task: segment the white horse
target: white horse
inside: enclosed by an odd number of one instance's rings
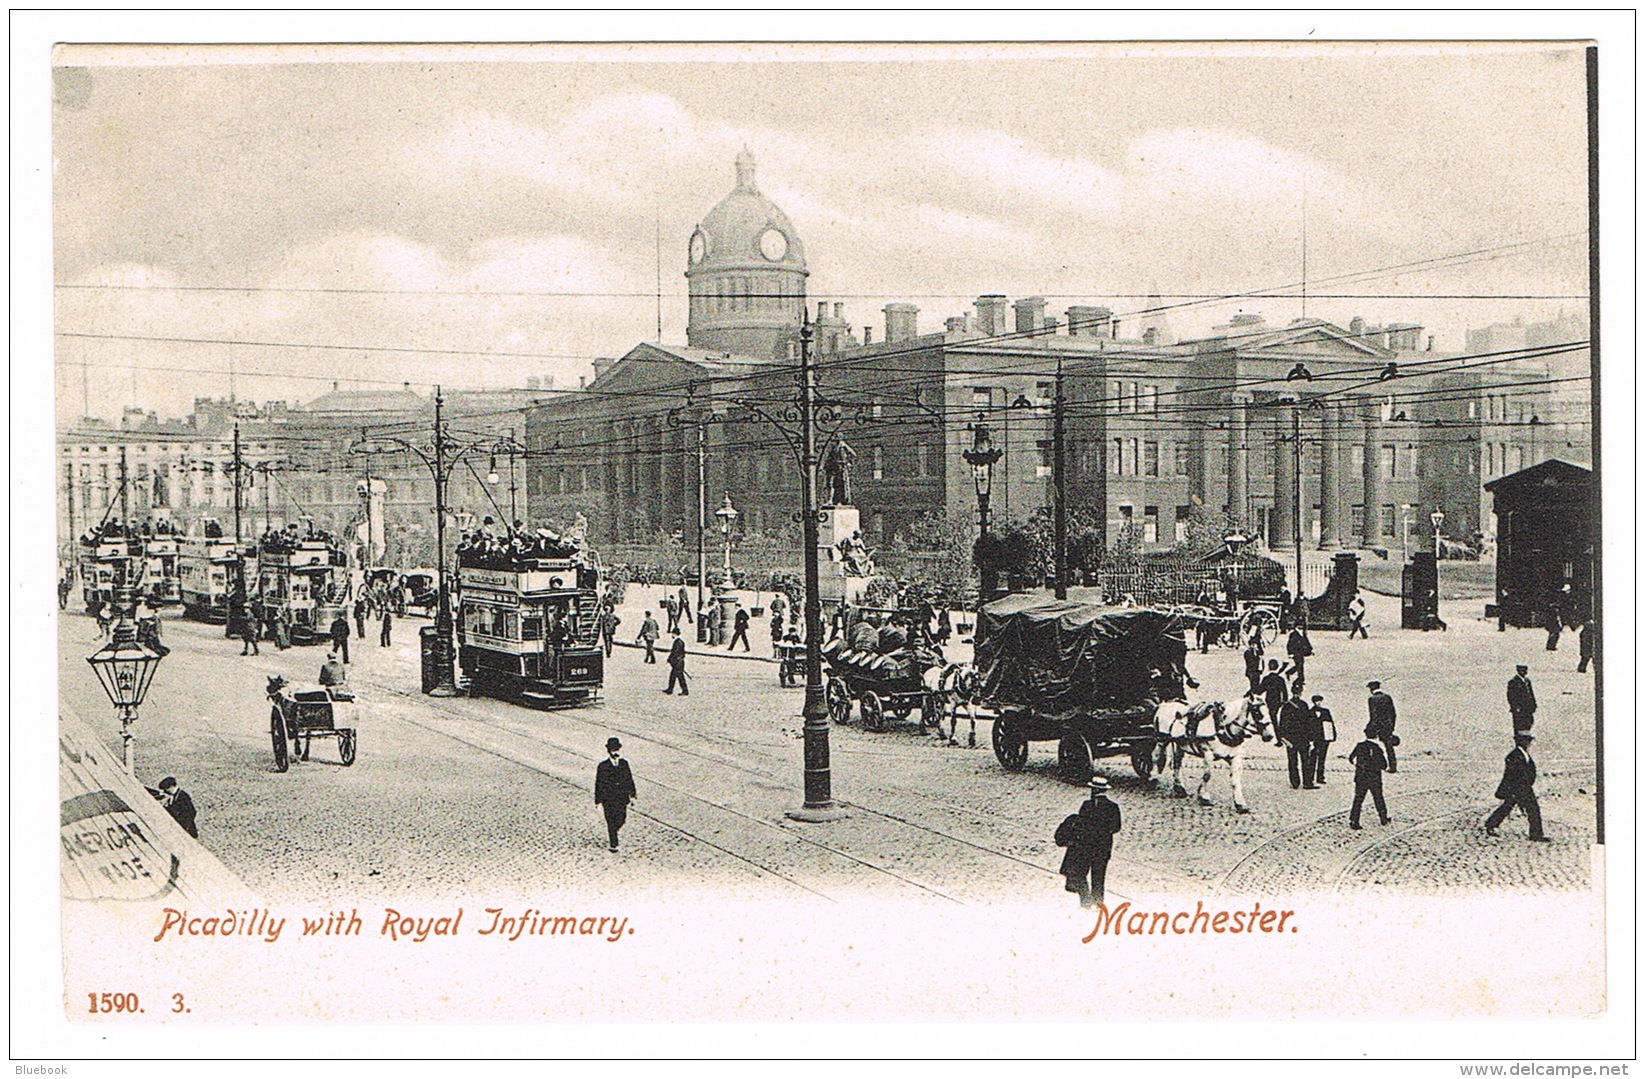
[[[976,747],[976,699],[980,686],[977,673],[971,664],[955,662],[932,666],[924,672],[923,681],[936,718],[937,733],[950,745],[958,746],[957,726],[961,707],[966,711],[970,726],[968,743],[970,747]],[[948,722],[947,731],[942,727],[945,717]]]
[[[1213,804],[1205,792],[1211,781],[1214,763],[1225,762],[1229,765],[1235,811],[1242,814],[1250,812],[1243,798],[1242,775],[1244,761],[1252,735],[1259,735],[1263,742],[1273,741],[1273,729],[1260,704],[1249,694],[1242,698],[1238,710],[1231,717],[1223,701],[1207,701],[1192,705],[1179,701],[1164,701],[1156,711],[1156,725],[1160,739],[1159,770],[1163,775],[1166,749],[1173,749],[1173,793],[1180,797],[1188,796],[1181,780],[1181,766],[1185,756],[1197,756],[1205,762],[1205,769],[1197,794],[1199,804],[1206,807]]]

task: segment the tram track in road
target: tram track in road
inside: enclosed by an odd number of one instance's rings
[[[1365,859],[1383,847],[1408,835],[1423,829],[1438,822],[1466,816],[1477,815],[1481,807],[1470,806],[1465,808],[1434,815],[1408,824],[1394,831],[1379,833],[1375,838],[1358,849],[1341,869],[1332,885],[1331,892],[1340,894],[1353,873]]]
[[[842,805],[859,812],[1032,869],[1051,877],[1059,876],[1055,870],[1034,861],[852,799],[839,799]],[[614,730],[630,737],[643,739],[773,784],[783,784],[784,776],[774,771],[750,767],[746,763],[722,756],[704,753],[651,733],[639,731],[612,724],[599,725],[580,716],[569,716],[591,726]],[[869,790],[919,800],[929,805],[955,814],[972,815],[979,812],[978,808],[933,797],[922,792],[910,790],[887,792],[886,788],[874,786]],[[863,750],[853,747],[838,754],[845,756],[873,756],[912,760],[920,755],[919,747],[912,747],[909,751],[889,750]],[[756,746],[776,752],[787,748],[787,743],[747,742],[731,743],[746,747]],[[639,717],[630,709],[603,701],[605,710],[625,715],[630,721]],[[1015,817],[1008,817],[1032,828],[1042,828],[1043,821]],[[805,840],[798,830],[780,826],[783,832]],[[1161,872],[1170,872],[1163,867],[1148,864],[1148,868]]]
[[[960,899],[922,881],[776,823],[732,807],[670,783],[648,778],[648,785],[796,841],[950,902],[963,903]],[[772,866],[717,843],[685,827],[646,810],[631,808],[631,814],[657,823],[809,893],[836,903],[838,898],[802,882]],[[506,736],[527,741],[539,749],[545,748],[579,761],[586,767],[597,763],[597,757],[540,734],[531,737],[509,729],[481,715],[457,708],[445,702],[432,700],[423,702],[462,721],[482,724]],[[402,715],[404,721],[482,752],[490,753],[584,791],[592,792],[592,786],[557,773],[520,755]],[[388,694],[408,700],[416,700],[418,695],[379,683],[367,683]],[[609,726],[635,740],[657,742],[645,733]],[[703,754],[693,754],[711,762],[715,759]]]
[[[1390,809],[1406,810],[1413,802],[1443,800],[1443,810],[1420,815],[1391,832],[1379,825],[1367,826],[1379,830],[1345,846],[1342,833],[1353,836],[1344,823],[1349,811],[1341,810],[1311,820],[1278,833],[1244,854],[1211,888],[1212,895],[1293,893],[1311,891],[1338,891],[1355,863],[1383,844],[1442,819],[1473,810],[1456,810],[1456,801],[1468,799],[1468,791],[1454,785],[1443,785],[1402,794],[1395,800],[1390,798]],[[1266,887],[1267,882],[1277,879],[1284,885],[1278,888]],[[1374,817],[1375,807],[1368,804],[1363,809]]]
[[[522,712],[523,716],[552,715],[557,720],[575,723],[600,739],[613,732],[636,743],[653,745],[713,766],[740,773],[762,784],[787,790],[790,774],[691,746],[640,725],[641,720],[653,718],[607,700],[600,701],[599,718],[575,709]],[[652,780],[657,786],[774,831],[783,836],[892,877],[928,893],[958,903],[966,902],[946,891],[863,856],[808,836],[804,827],[792,826],[731,807],[677,786]],[[961,846],[1052,880],[1060,875],[1054,868],[1023,856],[852,798],[841,798],[841,806],[941,842]],[[982,808],[934,797],[920,790],[870,785],[866,791],[892,799],[915,799],[936,810],[967,818],[984,813],[1021,824],[1025,834],[1037,835],[1045,830],[1045,820],[1001,813],[997,807]],[[430,700],[437,707],[508,734],[541,743],[592,764],[599,757],[553,739],[540,730],[522,731],[507,719],[471,709],[461,710]],[[1187,886],[1200,886],[1198,879],[1155,861],[1133,857],[1128,861],[1158,877],[1168,877]],[[780,753],[791,747],[787,741],[738,741],[716,736],[728,745]],[[906,751],[871,751],[871,755],[912,759],[922,756],[921,747],[912,746]],[[377,688],[405,699],[420,699],[418,695],[376,682]],[[853,749],[841,755],[858,755]]]

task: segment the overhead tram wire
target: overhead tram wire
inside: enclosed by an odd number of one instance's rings
[[[595,355],[516,352],[485,350],[426,349],[401,346],[372,346],[243,341],[219,339],[77,333],[60,331],[55,336],[77,338],[132,340],[150,340],[162,343],[187,343],[296,348],[323,350],[390,352],[408,354],[489,356],[498,358],[597,359]],[[1333,282],[1368,279],[1418,268],[1449,264],[1456,265],[1483,258],[1496,258],[1508,251],[1563,241],[1579,234],[1570,234],[1457,253],[1336,275],[1315,282],[1316,286]],[[1179,304],[1157,305],[1128,312],[1120,312],[1111,317],[1126,318],[1243,299],[1268,298],[1288,298],[1288,291],[1300,287],[1297,282],[1263,288],[1191,299]],[[971,347],[991,341],[1002,342],[1015,338],[1039,336],[1039,332],[1009,332],[966,342]],[[1271,333],[1276,327],[1265,327],[1251,332],[1259,334]],[[819,372],[832,365],[829,361],[818,361]],[[879,353],[876,358],[886,358],[897,353]]]
[[[1409,362],[1400,370],[1403,375],[1439,373],[1427,369],[1431,366],[1453,364],[1463,360],[1498,362],[1544,357],[1586,348],[1586,341],[1471,354],[1450,354],[1429,360]],[[606,391],[586,389],[555,391],[547,399],[487,411],[464,413],[465,418],[482,419],[490,416],[523,414],[543,405],[567,399],[574,394],[590,394],[600,397],[681,400],[682,390],[677,386],[656,390]],[[733,402],[750,397],[749,390],[742,385],[743,375],[723,379],[705,379],[694,384],[712,386],[723,381],[730,387],[722,391],[683,391],[698,402]],[[1212,385],[1165,392],[1175,396],[1212,390],[1249,388],[1280,380],[1269,378],[1230,381],[1218,376],[1204,376]],[[1006,364],[977,370],[949,369],[948,374],[974,373],[981,375],[1018,374],[1025,377],[1051,374],[1050,370],[1010,370]],[[1340,368],[1324,376],[1334,379],[1381,370],[1381,365],[1371,361],[1361,368]],[[351,381],[382,385],[407,385],[404,380],[355,379]],[[253,377],[293,377],[333,381],[329,376],[285,376],[253,372]],[[191,373],[221,373],[201,368],[156,368]],[[880,370],[873,365],[852,365],[855,371]],[[1196,377],[1178,373],[1169,376],[1180,382]],[[396,421],[382,426],[402,426],[404,422]],[[880,353],[875,359],[883,359],[892,354]],[[66,366],[85,361],[65,361]],[[773,365],[773,374],[784,369]],[[1264,328],[1259,333],[1272,333],[1272,329]],[[885,370],[904,371],[900,366]],[[879,386],[896,385],[896,380]],[[905,381],[925,381],[922,377]]]
[[[478,290],[386,289],[304,286],[249,285],[166,285],[87,282],[53,284],[54,289],[74,291],[104,291],[234,293],[271,293],[309,295],[372,295],[417,297],[488,298],[654,299],[655,291],[598,292],[578,290]],[[1324,278],[1325,283],[1350,281],[1370,275],[1439,266],[1459,260],[1496,259],[1512,251],[1587,238],[1586,232],[1573,232],[1456,253]],[[1543,293],[1531,294],[1464,293],[1428,294],[1328,294],[1311,292],[1314,299],[1587,299],[1585,294]],[[1237,293],[1172,293],[1168,295],[1191,304],[1223,302],[1234,299],[1298,298],[1288,290],[1300,288],[1302,283],[1289,283]],[[890,289],[871,292],[830,294],[841,299],[876,299],[894,294],[923,299],[966,299],[973,293],[912,293]],[[1158,294],[1114,293],[1103,293],[1109,299],[1153,299]],[[1086,293],[1043,293],[1048,299],[1085,299]],[[1169,305],[1148,308],[1136,313],[1154,313],[1184,305]],[[755,292],[755,298],[789,298]]]
[[[564,391],[544,400],[487,411],[465,413],[461,418],[470,421],[502,416],[524,415],[545,405],[570,398],[571,394],[588,394],[616,398],[641,398],[685,403],[711,401],[733,404],[750,396],[746,387],[735,387],[715,394],[674,387],[655,391]],[[1456,371],[1571,352],[1586,347],[1585,341],[1566,344],[1474,354],[1450,355],[1408,364],[1399,370],[1401,377],[1432,377]],[[1274,377],[1231,380],[1218,378],[1214,385],[1164,391],[1160,396],[1176,396],[1253,387],[1279,382]],[[1101,395],[1068,407],[1075,412],[1106,409],[1117,399]],[[1383,370],[1377,363],[1334,371],[1325,376],[1334,380]],[[1171,407],[1176,412],[1222,412],[1233,406],[1223,403]],[[968,405],[941,409],[944,418],[964,419],[976,411]],[[367,426],[380,430],[418,426],[421,421],[407,420]],[[405,385],[404,380],[352,380],[381,384]],[[170,368],[191,373],[219,373],[205,368]],[[642,436],[634,435],[612,440],[616,444]],[[1400,394],[1443,391],[1400,390]],[[559,421],[571,426],[580,426],[583,421]],[[870,398],[861,404],[874,403]],[[1179,382],[1183,376],[1173,375]],[[1373,384],[1368,381],[1359,388]]]

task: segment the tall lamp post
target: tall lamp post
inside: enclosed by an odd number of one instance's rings
[[[131,606],[131,589],[123,582],[115,589],[114,602],[118,615],[111,640],[87,658],[111,702],[115,707],[121,723],[122,753],[126,772],[135,776],[134,736],[131,729],[138,717],[138,712],[162,657],[147,645],[138,641],[136,630],[129,617]]]
[[[989,513],[993,468],[1004,452],[992,444],[990,429],[986,423],[980,421],[972,425],[973,447],[962,453],[962,457],[971,469],[978,504],[979,526],[979,546],[985,542],[989,534]],[[997,571],[991,560],[979,560],[980,584],[979,607],[993,599],[998,588]]]
[[[1441,527],[1445,519],[1444,511],[1436,507],[1429,517],[1433,530],[1433,542],[1435,562],[1435,570],[1434,591],[1432,616],[1437,622],[1439,618],[1439,611],[1438,566],[1441,550]]]
[[[386,447],[410,452],[423,462],[433,478],[437,585],[437,607],[424,661],[424,681],[428,695],[442,697],[457,696],[452,612],[445,537],[448,510],[446,496],[452,472],[469,454],[483,451],[517,453],[523,448],[511,439],[500,441],[475,434],[455,436],[445,423],[442,387],[436,385],[434,397],[433,431],[428,443],[418,444],[401,437],[362,431],[362,439],[352,447],[356,453],[384,452]]]
[[[714,516],[718,519],[724,546],[724,588],[728,592],[735,588],[731,564],[731,530],[739,515],[731,501],[729,493],[725,493],[721,505],[714,512]]]

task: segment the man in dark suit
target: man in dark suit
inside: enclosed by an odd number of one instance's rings
[[[1259,690],[1263,672],[1262,647],[1259,638],[1255,638],[1248,644],[1243,653],[1245,672],[1250,687],[1250,691],[1254,693]]]
[[[620,830],[626,821],[628,803],[637,798],[637,790],[628,763],[620,757],[621,742],[617,737],[610,737],[606,744],[608,758],[597,765],[594,795],[595,804],[602,807],[608,829],[610,851],[618,851]]]
[[[347,664],[349,660],[349,651],[348,644],[351,632],[348,619],[340,610],[330,626],[330,635],[334,649],[341,657],[343,663]]]
[[[160,781],[158,788],[162,796],[162,803],[168,812],[185,831],[193,837],[198,838],[196,819],[196,808],[190,795],[179,787],[178,782],[174,777],[168,776]]]
[[[1313,750],[1309,706],[1297,691],[1281,705],[1275,725],[1275,733],[1286,748],[1288,773],[1292,788],[1315,789]]]
[[[1325,705],[1323,696],[1315,693],[1311,698],[1310,719],[1310,732],[1313,739],[1314,782],[1321,786],[1326,785],[1325,764],[1330,746],[1337,738],[1333,714]]]
[[[1506,694],[1515,734],[1529,732],[1533,726],[1537,703],[1533,687],[1528,675],[1528,666],[1523,664],[1516,667],[1516,675],[1507,683]]]
[[[686,645],[677,626],[673,632],[673,638],[668,655],[667,662],[670,667],[670,675],[665,693],[672,694],[676,685],[680,686],[681,696],[690,695],[687,674],[685,669],[686,655]]]
[[[1278,660],[1269,659],[1266,672],[1258,686],[1258,690],[1263,696],[1270,722],[1277,724],[1281,707],[1291,694]]]
[[[1537,769],[1528,751],[1534,736],[1527,731],[1515,734],[1515,749],[1506,756],[1503,776],[1494,795],[1503,800],[1484,822],[1485,831],[1492,836],[1516,805],[1523,811],[1529,823],[1529,840],[1537,842],[1551,841],[1544,833],[1539,804],[1534,791]]]
[[[1057,829],[1054,838],[1056,844],[1067,848],[1059,871],[1066,879],[1066,890],[1080,894],[1081,906],[1100,905],[1104,902],[1106,870],[1111,857],[1113,837],[1121,828],[1120,808],[1107,798],[1108,780],[1097,774],[1090,782],[1090,797],[1076,813],[1067,817]]]
[[[1398,741],[1394,731],[1396,719],[1396,709],[1391,697],[1380,689],[1380,681],[1372,680],[1367,683],[1367,688],[1370,692],[1368,699],[1368,720],[1367,735],[1382,742],[1387,757],[1389,773],[1397,773],[1397,759],[1395,751]]]
[[[1360,816],[1363,803],[1367,793],[1372,797],[1382,825],[1387,825],[1390,819],[1385,803],[1382,785],[1382,775],[1387,763],[1383,747],[1372,735],[1372,727],[1368,726],[1365,731],[1366,738],[1357,745],[1348,758],[1355,768],[1355,790],[1350,815],[1350,829],[1361,830]]]
[[[385,603],[381,610],[381,617],[379,639],[380,647],[390,647],[393,621],[393,615],[389,605]]]
[[[1300,624],[1290,631],[1287,642],[1286,651],[1291,660],[1295,683],[1301,684],[1305,682],[1305,662],[1307,657],[1313,655],[1313,647],[1304,628]]]

